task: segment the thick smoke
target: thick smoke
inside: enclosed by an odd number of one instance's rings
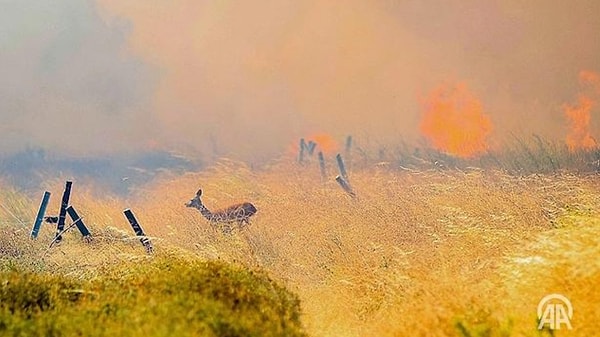
[[[169,149],[189,149],[211,155],[226,155],[255,161],[277,155],[301,136],[328,134],[339,140],[352,133],[357,142],[368,140],[375,143],[418,142],[423,97],[442,84],[465,83],[494,123],[492,138],[497,142],[506,134],[536,134],[556,140],[565,140],[567,125],[562,106],[577,99],[579,71],[600,71],[600,15],[600,2],[589,0],[573,2],[526,1],[319,1],[315,0],[247,1],[143,1],[100,0],[96,3],[74,1],[11,1],[0,14],[3,35],[0,59],[3,75],[0,102],[2,114],[2,146],[4,151],[32,144],[55,146],[68,151],[109,150],[155,145]],[[596,111],[592,111],[591,133],[596,137],[600,127]]]
[[[0,15],[0,152],[6,154],[26,148],[44,148],[71,155],[89,155],[143,147],[151,138],[146,134],[154,129],[150,106],[157,76],[141,59],[125,52],[130,23],[124,19],[109,26],[99,17],[95,2],[75,0],[55,1],[2,1]]]

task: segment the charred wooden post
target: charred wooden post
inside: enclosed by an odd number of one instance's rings
[[[71,181],[66,181],[65,190],[63,194],[60,208],[57,226],[56,242],[60,242],[62,240],[61,233],[64,229],[66,216],[66,209],[68,208],[71,191],[72,183]]]
[[[347,156],[350,155],[351,150],[352,146],[352,137],[350,134],[348,137],[347,135],[345,146],[345,152]]]
[[[353,198],[357,197],[356,196],[356,194],[352,189],[349,184],[344,178],[339,175],[335,177],[335,179],[344,191]]]
[[[153,254],[153,247],[151,242],[149,238],[145,234],[143,230],[133,213],[130,209],[125,209],[123,212],[125,216],[129,222],[137,237],[141,237],[140,241],[145,248],[148,254]]]
[[[309,155],[310,156],[312,156],[317,145],[317,143],[311,140],[307,142],[304,138],[300,138],[299,151],[299,155],[298,159],[299,163],[303,163],[305,155],[305,153]]]
[[[347,164],[350,169],[352,169],[352,144],[353,140],[351,135],[349,135],[348,137],[347,135],[345,146],[345,153]]]
[[[36,239],[39,233],[39,232],[47,207],[51,193],[47,191],[45,191],[35,220],[31,233],[31,237],[32,239]]]
[[[306,146],[307,148],[306,143],[304,138],[302,138],[300,139],[299,148],[299,153],[298,162],[302,164],[304,159],[304,153]]]
[[[312,141],[309,141],[306,149],[308,152],[308,154],[312,156],[316,147],[317,143],[311,140]]]
[[[322,152],[320,151],[319,150],[318,155],[319,163],[322,180],[324,182],[325,182],[327,178],[325,162],[324,156]]]
[[[341,154],[337,154],[336,157],[337,164],[339,169],[339,172],[341,176],[345,181],[349,181],[346,169],[342,158]]]
[[[85,225],[82,218],[80,217],[76,211],[73,206],[69,206],[66,210],[73,222],[73,224],[75,224],[82,235],[85,241],[90,242],[91,240],[91,234],[87,227]]]

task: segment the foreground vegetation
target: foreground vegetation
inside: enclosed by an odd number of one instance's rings
[[[11,336],[202,336],[304,336],[299,319],[299,301],[296,297],[269,279],[266,275],[218,262],[200,262],[171,256],[154,258],[150,260],[126,263],[100,271],[97,277],[86,279],[76,278],[47,271],[35,273],[22,267],[13,266],[0,273],[0,334]]]
[[[45,250],[53,231],[44,227],[37,243],[29,241],[24,225],[8,224],[13,216],[0,209],[0,215],[6,222],[2,236],[3,260],[27,264],[25,270],[36,272],[21,282],[38,277],[67,283],[67,289],[84,290],[61,293],[60,307],[70,307],[71,315],[117,297],[126,299],[120,318],[140,321],[160,335],[158,317],[170,312],[173,318],[172,329],[208,335],[220,324],[200,320],[189,326],[188,316],[219,320],[227,315],[218,311],[224,304],[209,305],[216,295],[188,303],[207,294],[197,287],[187,287],[195,282],[227,285],[231,278],[245,280],[236,297],[249,298],[249,303],[270,303],[258,306],[246,305],[235,314],[249,316],[236,324],[227,321],[233,335],[244,335],[264,316],[249,309],[266,310],[269,317],[278,317],[267,331],[276,333],[286,328],[301,334],[299,319],[312,336],[537,336],[551,333],[537,330],[536,307],[542,296],[558,292],[570,298],[575,310],[572,331],[555,331],[553,335],[586,336],[597,335],[599,292],[594,290],[600,279],[600,183],[594,174],[572,173],[560,170],[544,173],[507,174],[505,170],[437,167],[428,168],[408,167],[391,168],[385,164],[351,170],[350,182],[359,197],[352,200],[331,179],[322,183],[318,166],[309,160],[304,166],[277,163],[264,170],[252,170],[242,164],[223,160],[204,172],[176,176],[167,174],[129,200],[98,193],[98,188],[76,180],[72,200],[96,236],[92,245],[83,244],[78,233],[71,233],[60,246]],[[205,205],[214,210],[246,199],[256,205],[259,211],[248,228],[226,235],[211,227],[197,211],[182,206],[202,186]],[[120,212],[130,206],[156,245],[157,257],[146,257]],[[0,201],[18,218],[32,221],[38,201],[5,188]],[[299,295],[303,314],[300,318],[296,298],[271,282],[265,274]],[[63,180],[45,186],[59,195]],[[57,209],[59,200],[54,196],[48,209]],[[133,313],[141,302],[148,303],[143,311]],[[152,302],[162,299],[171,304],[162,305]],[[181,287],[181,294],[165,291]],[[3,277],[17,277],[11,271]],[[203,272],[206,268],[223,272]],[[103,295],[112,291],[122,295]],[[4,261],[4,270],[12,268]]]

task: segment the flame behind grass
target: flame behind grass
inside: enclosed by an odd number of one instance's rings
[[[579,94],[577,105],[564,105],[564,112],[569,124],[569,132],[566,138],[566,142],[570,151],[574,152],[582,150],[592,150],[598,147],[596,140],[592,137],[591,130],[592,109],[596,103],[596,99],[600,94],[600,75],[594,72],[585,70],[580,72],[579,76],[580,82],[587,90]]]
[[[478,99],[472,94],[464,83],[460,83],[453,86],[441,86],[433,90],[424,102],[424,109],[420,126],[421,133],[430,141],[433,147],[441,151],[463,158],[471,158],[485,153],[489,149],[488,140],[493,128],[491,120],[483,111],[482,105]]]

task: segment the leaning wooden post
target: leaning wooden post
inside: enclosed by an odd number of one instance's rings
[[[67,212],[82,235],[85,241],[90,242],[91,240],[91,234],[87,227],[85,225],[82,218],[80,217],[76,211],[73,206],[69,206],[66,210]]]
[[[351,169],[352,169],[352,151],[351,153],[352,145],[352,137],[350,134],[348,137],[347,135],[345,146],[345,154],[347,162],[348,167]]]
[[[352,136],[350,135],[346,137],[345,150],[346,155],[350,155],[351,147],[352,149]]]
[[[345,180],[348,181],[348,177],[347,173],[341,154],[337,154],[336,157],[336,159],[341,177]]]
[[[307,146],[306,148],[308,152],[308,153],[311,157],[316,147],[317,143],[311,140],[312,141],[309,141]]]
[[[62,240],[62,236],[59,234],[64,230],[66,215],[66,209],[68,208],[71,191],[72,183],[71,181],[66,181],[65,190],[63,194],[60,208],[57,226],[56,241],[59,242]]]
[[[31,237],[32,239],[36,239],[39,233],[39,232],[47,207],[51,193],[47,191],[45,191],[35,220],[31,233]]]
[[[356,196],[355,192],[352,189],[348,183],[344,178],[339,175],[335,177],[335,179],[345,192],[353,198],[357,197]]]
[[[299,154],[298,161],[299,163],[303,163],[304,156],[304,152],[306,147],[305,139],[303,138],[300,139],[299,148]]]
[[[130,209],[125,209],[123,212],[125,216],[129,222],[134,231],[137,237],[141,237],[140,241],[144,246],[146,248],[146,252],[149,254],[153,253],[153,247],[151,241],[146,236],[144,232],[139,223]]]
[[[325,161],[323,153],[320,150],[318,153],[318,158],[319,162],[322,181],[325,182],[327,178],[326,171]]]

